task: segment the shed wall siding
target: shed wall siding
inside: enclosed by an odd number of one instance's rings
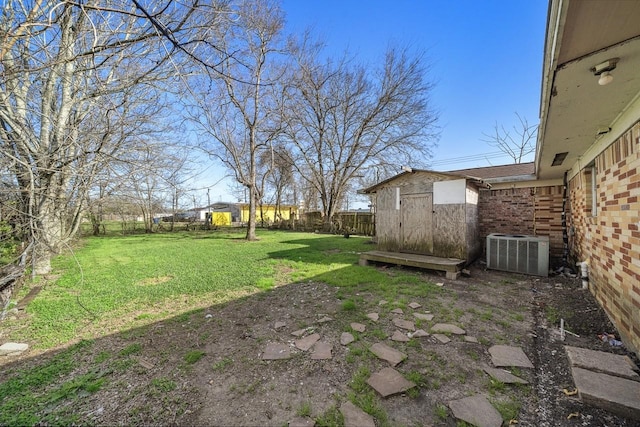
[[[396,208],[396,192],[395,187],[389,186],[378,190],[376,200],[376,233],[378,246],[380,250],[391,251],[398,251],[400,248],[400,210]]]
[[[483,247],[479,227],[479,212],[478,208],[479,196],[479,190],[478,188],[467,183],[466,194],[466,229],[467,261],[471,262],[481,256]]]
[[[445,205],[434,205],[433,226],[433,239],[434,255],[440,257],[448,257],[466,260],[467,258],[466,236],[465,231],[466,213],[465,204],[447,204]]]
[[[590,290],[605,310],[619,331],[625,344],[636,352],[640,351],[640,149],[640,123],[636,124],[595,158],[596,178],[595,200],[597,208],[596,216],[592,215],[591,200],[590,169],[583,169],[569,182],[571,209],[569,220],[574,232],[570,240],[571,254],[581,261],[587,260],[589,264],[589,284]]]
[[[466,234],[467,255],[466,259],[470,262],[481,256],[483,247],[481,237],[479,233],[478,216],[478,204],[466,204],[466,226],[465,230]]]
[[[400,232],[402,241],[401,248],[404,251],[425,254],[433,254],[434,249],[433,240],[433,235],[432,212],[433,208],[432,193],[427,193],[423,194],[407,195],[401,197],[401,217]]]

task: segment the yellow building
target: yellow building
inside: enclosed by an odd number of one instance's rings
[[[271,223],[280,221],[284,221],[297,218],[298,212],[298,207],[290,205],[280,205],[278,210],[275,205],[269,204],[256,205],[256,220],[259,222]],[[249,204],[239,204],[240,212],[241,222],[246,223],[249,219]]]
[[[213,212],[211,213],[212,217],[212,224],[216,226],[230,226],[232,223],[232,219],[231,212]]]

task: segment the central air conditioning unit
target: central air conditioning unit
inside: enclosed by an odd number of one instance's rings
[[[548,276],[549,260],[549,238],[544,236],[511,235],[498,233],[494,233],[487,236],[486,246],[487,262],[487,268],[492,269],[541,276]]]

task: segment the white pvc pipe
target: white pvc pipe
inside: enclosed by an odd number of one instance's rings
[[[582,287],[582,289],[588,289],[588,284],[589,280],[588,273],[588,263],[585,261],[580,262],[576,263],[576,266],[579,266],[581,271]]]

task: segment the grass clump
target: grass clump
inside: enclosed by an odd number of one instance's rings
[[[158,392],[165,393],[175,390],[177,386],[175,382],[169,379],[164,377],[154,378],[151,382],[151,386],[154,390]]]
[[[188,365],[192,365],[199,361],[206,353],[204,351],[200,350],[192,350],[190,351],[184,355],[183,359]]]
[[[489,392],[491,395],[495,395],[497,393],[502,393],[504,392],[506,388],[506,384],[494,378],[490,378],[489,380],[489,384],[488,388]]]
[[[348,399],[355,405],[377,420],[377,425],[383,426],[387,426],[389,425],[387,413],[379,403],[378,398],[372,390],[365,393],[355,394],[357,393],[349,393]]]
[[[220,371],[224,370],[227,366],[230,366],[233,362],[233,360],[229,358],[223,358],[223,359],[215,363],[214,363],[212,367],[214,371]]]
[[[493,402],[493,405],[496,409],[501,415],[504,421],[508,422],[511,420],[517,419],[519,413],[521,409],[521,405],[519,402],[509,399],[510,400]]]
[[[322,414],[315,419],[316,425],[318,427],[333,427],[344,426],[344,418],[341,413],[336,406],[331,406]]]
[[[119,354],[122,356],[127,356],[139,353],[141,351],[142,347],[139,343],[134,343],[129,345],[120,351]]]
[[[448,417],[448,409],[446,405],[442,404],[437,404],[435,408],[434,412],[437,418],[443,421],[447,419]]]
[[[299,408],[297,409],[296,414],[301,417],[310,417],[312,413],[312,407],[310,402],[306,401],[301,404]]]
[[[370,369],[365,366],[361,366],[353,375],[349,385],[356,393],[360,393],[365,392],[369,390],[369,386],[366,382],[371,375]]]
[[[352,299],[348,299],[348,300],[343,301],[342,306],[342,310],[345,311],[355,311],[357,307],[356,303]]]

